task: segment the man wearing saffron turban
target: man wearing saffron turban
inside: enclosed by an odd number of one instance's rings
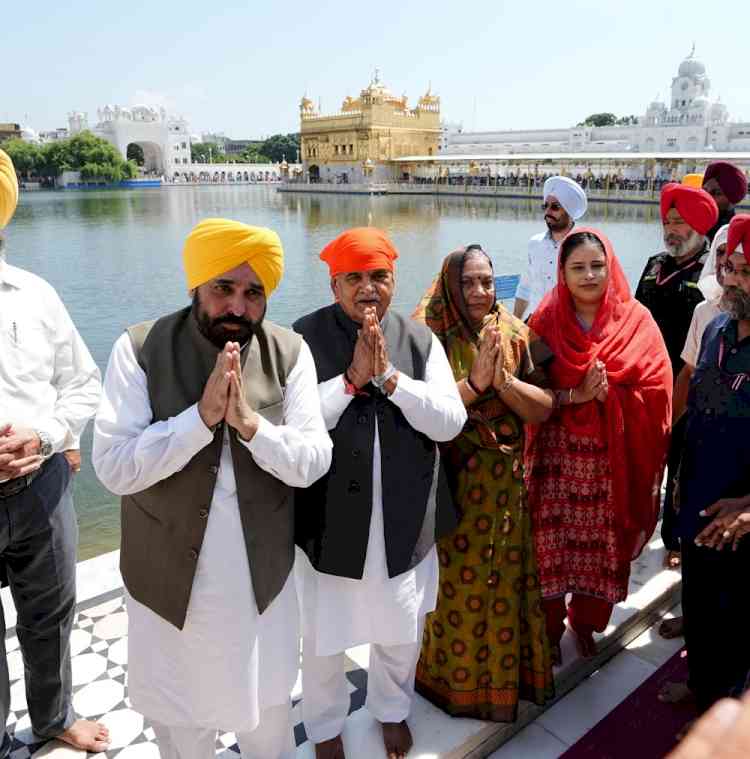
[[[2,231],[12,219],[18,199],[16,173],[9,156],[0,149],[0,513],[0,562],[9,582],[18,613],[18,636],[25,667],[26,695],[32,730],[42,739],[56,738],[84,751],[101,752],[109,747],[109,731],[103,724],[76,718],[72,704],[70,637],[76,613],[76,568],[78,536],[71,481],[74,468],[66,459],[65,452],[79,447],[80,436],[99,403],[101,387],[100,372],[57,293],[49,284],[34,274],[6,263]],[[10,756],[13,741],[4,729],[9,713],[8,667],[4,658],[0,664],[0,712],[3,729],[0,735],[0,758]]]
[[[706,235],[711,243],[718,230],[724,225],[729,223],[735,214],[735,206],[741,202],[747,194],[748,188],[748,178],[744,171],[738,167],[726,161],[716,161],[709,164],[704,172],[702,187],[715,199],[719,212],[719,218]]]
[[[720,313],[705,328],[688,398],[687,421],[679,477],[679,511],[676,528],[681,541],[683,569],[682,600],[688,660],[689,687],[700,712],[705,711],[718,699],[740,693],[750,669],[750,649],[746,643],[750,616],[747,600],[747,580],[750,570],[750,449],[747,443],[750,414],[750,215],[740,213],[732,219],[727,234]]]
[[[335,302],[300,319],[293,326],[309,344],[317,367],[322,411],[334,445],[331,471],[308,490],[296,492],[297,541],[305,553],[298,562],[303,614],[302,712],[307,735],[316,745],[316,759],[344,759],[341,734],[350,705],[344,666],[344,650],[355,645],[371,644],[366,709],[381,723],[386,756],[403,758],[413,745],[406,721],[410,709],[425,617],[436,605],[438,569],[435,541],[456,527],[456,515],[435,442],[452,440],[462,429],[467,416],[442,345],[425,326],[390,310],[395,285],[394,262],[399,254],[383,231],[371,227],[347,230],[325,247],[320,256],[328,265]],[[360,747],[348,746],[350,759],[361,757]]]
[[[183,261],[193,304],[154,321],[132,326],[115,342],[105,380],[104,398],[95,425],[93,463],[103,485],[123,497],[121,566],[129,614],[129,691],[133,706],[152,721],[162,757],[173,759],[214,759],[217,728],[236,732],[243,758],[289,759],[295,755],[289,697],[298,672],[298,605],[293,574],[293,487],[307,487],[329,469],[332,447],[320,412],[314,361],[301,337],[264,319],[267,303],[283,273],[283,249],[273,231],[222,219],[206,219],[195,227],[184,244]]]
[[[687,374],[681,372],[685,363],[681,356],[689,330],[695,307],[705,299],[699,286],[704,262],[708,254],[707,235],[718,219],[718,208],[712,196],[703,189],[683,184],[669,183],[661,190],[660,207],[665,251],[649,258],[636,290],[636,298],[650,310],[664,338],[676,380],[675,391],[676,408],[684,408],[684,403],[679,402],[686,392]],[[679,565],[679,538],[674,534],[673,479],[680,460],[685,418],[673,420],[672,438],[668,461],[668,477],[662,525],[662,537],[669,552],[665,560],[673,566]],[[680,632],[679,621],[671,625],[665,623],[663,630],[669,637]]]

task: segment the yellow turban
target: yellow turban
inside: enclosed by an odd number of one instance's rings
[[[194,227],[187,239],[183,251],[183,258],[189,291],[244,263],[249,263],[261,281],[267,298],[277,288],[283,274],[283,249],[278,235],[270,229],[250,226],[236,221],[216,218],[210,218],[202,221]]]
[[[0,230],[6,227],[12,218],[16,208],[18,200],[18,186],[16,174],[12,161],[6,152],[0,149]]]
[[[704,177],[704,175],[699,173],[693,173],[687,174],[682,178],[682,184],[691,187],[698,188],[702,188]]]

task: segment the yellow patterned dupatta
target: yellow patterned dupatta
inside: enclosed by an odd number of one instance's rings
[[[461,287],[461,280],[464,263],[469,252],[463,248],[448,255],[444,260],[441,271],[421,300],[412,317],[426,324],[437,337],[443,346],[457,382],[467,377],[478,354],[481,334],[487,326],[494,325],[499,329],[501,336],[501,359],[507,372],[521,379],[543,385],[543,375],[538,368],[551,357],[550,351],[523,322],[516,318],[497,301],[490,310],[479,329],[472,327],[465,304]],[[491,386],[478,400],[467,409],[469,421],[463,432],[476,445],[485,448],[517,447],[521,424],[514,413],[501,401]],[[492,267],[492,262],[484,251],[475,250],[485,256]]]

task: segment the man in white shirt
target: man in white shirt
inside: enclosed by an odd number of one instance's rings
[[[299,612],[292,567],[294,560],[293,487],[307,487],[329,469],[332,445],[320,412],[315,367],[308,347],[299,336],[264,319],[268,298],[281,280],[284,256],[278,236],[273,231],[222,219],[207,219],[193,229],[182,252],[193,305],[160,319],[130,328],[115,344],[105,378],[104,398],[95,423],[93,463],[100,480],[113,492],[123,496],[121,570],[127,593],[129,621],[129,694],[134,707],[152,720],[162,759],[214,759],[217,728],[236,733],[244,759],[291,759],[295,756],[290,700],[299,665]]]
[[[535,311],[543,298],[557,283],[558,248],[560,242],[572,229],[575,222],[585,214],[587,207],[587,198],[584,190],[572,179],[562,176],[552,176],[545,181],[543,189],[543,210],[547,231],[533,236],[528,243],[528,265],[519,282],[514,309],[514,314],[517,318],[526,319]]]
[[[4,241],[0,233],[0,560],[4,567],[17,609],[17,633],[25,664],[27,700],[33,732],[43,738],[57,738],[77,748],[99,753],[109,746],[108,729],[99,723],[76,719],[72,707],[70,635],[75,615],[75,578],[78,532],[71,487],[72,469],[62,452],[75,447],[87,422],[94,414],[100,398],[100,373],[55,290],[47,282],[26,271],[9,265],[4,258]],[[17,202],[16,174],[8,156],[0,149],[0,230],[9,222]],[[0,711],[4,726],[9,714],[9,675],[5,653],[0,658]],[[0,757],[7,757],[13,741],[3,730]]]
[[[344,759],[341,734],[350,704],[344,668],[345,649],[371,643],[366,708],[381,724],[386,755],[391,759],[402,759],[413,745],[407,722],[414,693],[414,680],[425,617],[436,606],[438,569],[435,541],[455,528],[457,517],[435,442],[454,439],[467,419],[443,346],[425,326],[389,310],[395,286],[394,263],[398,253],[383,232],[373,227],[347,230],[323,250],[320,257],[328,263],[336,302],[302,318],[293,325],[309,344],[316,363],[323,414],[334,445],[331,472],[308,490],[296,492],[296,540],[305,552],[296,565],[302,594],[303,623],[302,710],[306,734],[316,745],[316,759]],[[350,758],[358,759],[357,746],[350,746]]]

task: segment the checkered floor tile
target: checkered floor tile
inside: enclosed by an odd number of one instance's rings
[[[71,638],[73,686],[73,706],[78,715],[103,722],[109,728],[113,743],[105,754],[90,754],[101,759],[158,759],[153,729],[145,718],[131,708],[127,690],[127,616],[122,591],[118,590],[80,604]],[[15,629],[7,632],[6,642],[11,688],[11,700],[8,730],[14,739],[10,759],[26,759],[44,746],[44,742],[36,738],[31,729],[25,694],[23,662]],[[347,675],[351,696],[350,713],[362,707],[365,699],[367,672],[350,660]],[[240,756],[234,733],[220,733],[217,738],[217,755],[224,759]],[[293,701],[294,730],[297,746],[308,741],[301,718],[300,698]]]

